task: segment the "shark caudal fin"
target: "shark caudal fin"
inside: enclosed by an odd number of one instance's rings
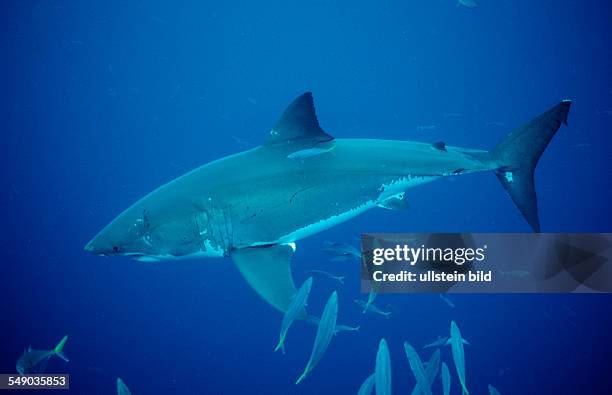
[[[562,123],[567,125],[567,118],[572,101],[564,100],[526,124],[513,130],[490,152],[491,158],[498,166],[495,171],[498,178],[528,223],[535,232],[540,232],[540,227],[534,179],[534,171],[541,155]]]
[[[67,356],[63,353],[63,348],[69,336],[65,335],[54,349],[54,353],[60,358],[67,362],[69,362],[69,360]]]

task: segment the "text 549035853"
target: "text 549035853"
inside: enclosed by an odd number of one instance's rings
[[[27,374],[23,375],[13,374],[0,374],[0,389],[69,389],[69,374]]]

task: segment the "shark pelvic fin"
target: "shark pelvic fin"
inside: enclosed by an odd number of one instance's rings
[[[390,210],[406,210],[410,207],[405,199],[405,196],[403,192],[402,193],[388,197],[378,204],[379,207],[384,208]]]
[[[287,311],[293,297],[297,291],[293,282],[290,264],[295,249],[290,245],[270,245],[272,246],[252,247],[235,250],[231,256],[239,271],[251,287],[268,303],[275,308],[284,313]]]
[[[271,131],[265,146],[272,147],[289,147],[293,150],[311,148],[318,144],[330,141],[334,139],[331,135],[325,133],[319,124],[315,111],[313,99],[311,92],[306,92],[298,97],[287,107],[275,126]]]

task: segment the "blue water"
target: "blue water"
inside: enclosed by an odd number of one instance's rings
[[[122,377],[134,394],[285,394],[354,393],[372,371],[379,338],[387,338],[392,356],[394,393],[406,393],[415,384],[401,345],[406,339],[418,348],[446,332],[454,319],[472,345],[467,348],[467,384],[473,394],[484,394],[490,382],[504,394],[612,393],[609,295],[473,295],[451,296],[457,307],[451,310],[435,295],[380,295],[376,304],[392,310],[392,319],[362,314],[351,301],[360,296],[357,263],[331,263],[320,250],[324,241],[354,242],[361,232],[481,231],[522,232],[530,230],[492,174],[467,175],[408,190],[409,212],[374,211],[299,243],[293,266],[297,284],[305,279],[304,269],[323,269],[347,276],[346,285],[316,278],[309,306],[318,315],[333,288],[339,291],[340,322],[361,325],[361,332],[336,335],[322,361],[301,385],[294,385],[310,354],[315,332],[312,326],[298,322],[288,335],[286,355],[272,353],[282,317],[255,296],[228,259],[145,264],[125,259],[89,256],[82,247],[94,234],[139,197],[200,164],[260,144],[286,105],[302,91],[312,90],[323,129],[335,136],[419,140],[488,149],[512,129],[565,98],[574,100],[567,127],[563,126],[541,159],[536,175],[543,231],[610,232],[612,92],[612,10],[608,0],[484,2],[477,9],[458,8],[453,0],[380,2],[319,0],[311,2],[97,2],[25,1],[2,4],[0,43],[1,131],[2,153],[0,317],[0,372],[12,373],[24,347],[50,348],[69,333],[65,352],[72,361],[50,360],[48,372],[70,372],[72,394],[114,394],[116,376]],[[449,349],[441,355],[451,369],[454,393],[460,393]],[[418,130],[433,124],[436,130]]]

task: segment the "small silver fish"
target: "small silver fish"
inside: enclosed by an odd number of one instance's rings
[[[438,338],[432,342],[424,346],[423,349],[428,348],[439,347],[443,346],[447,343],[448,339],[448,337],[438,336]]]
[[[441,375],[442,387],[443,391],[443,395],[449,395],[450,391],[451,379],[449,370],[447,366],[444,362],[442,362]]]
[[[364,381],[360,387],[357,395],[371,395],[374,389],[375,381],[375,373],[374,373],[369,376]]]
[[[337,276],[331,273],[325,271],[319,270],[307,270],[306,273],[323,276],[337,281],[341,284],[344,284],[344,276]]]
[[[333,256],[332,260],[340,261],[341,260],[347,260],[354,259],[358,260],[361,259],[361,254],[359,250],[352,245],[344,243],[332,242],[325,242],[325,247],[321,250],[329,255]]]
[[[391,363],[389,351],[386,340],[384,338],[380,340],[376,357],[375,372],[375,383],[376,395],[391,395],[392,385]]]
[[[337,324],[335,328],[335,332],[336,334],[339,332],[344,331],[353,332],[358,331],[360,330],[360,326],[351,326],[339,324]]]
[[[280,348],[284,354],[284,342],[288,331],[293,322],[305,311],[304,309],[307,304],[307,300],[312,286],[313,280],[310,276],[300,287],[293,298],[283,318],[281,325],[281,329],[278,343],[274,351],[277,352]]]
[[[63,352],[63,348],[69,336],[65,335],[53,350],[35,350],[30,346],[26,349],[21,357],[17,360],[16,369],[19,374],[44,373],[48,361],[52,356],[56,356],[69,363],[68,357]]]
[[[458,5],[460,5],[467,8],[475,8],[479,5],[478,4],[475,0],[458,0]]]
[[[321,359],[328,347],[335,332],[338,309],[338,300],[337,293],[335,290],[329,298],[326,304],[320,321],[318,327],[313,347],[310,358],[303,372],[296,382],[296,385],[305,379],[307,375],[311,372]]]
[[[424,367],[421,360],[416,351],[408,342],[404,342],[404,349],[412,371],[415,378],[418,386],[422,394],[428,395],[432,395],[429,381],[426,375]]]
[[[129,389],[126,385],[121,378],[117,377],[117,382],[116,380],[117,388],[117,395],[131,395],[131,393]]]
[[[334,329],[334,334],[338,334],[339,332],[346,331],[358,331],[360,330],[360,326],[351,326],[340,324],[336,324],[335,331]],[[310,323],[315,325],[319,325],[320,319],[315,316],[311,315],[307,317],[306,321]]]
[[[354,301],[357,305],[363,309],[363,314],[367,311],[373,312],[382,315],[386,318],[389,319],[391,314],[391,312],[385,312],[380,309],[372,303],[365,302],[361,300],[355,299]]]
[[[501,394],[495,387],[490,384],[488,386],[489,394],[492,395],[501,395]]]
[[[366,302],[368,305],[373,303],[377,295],[376,289],[372,288],[369,293],[367,302]]]
[[[442,294],[440,294],[440,299],[446,303],[449,307],[454,308],[455,308],[455,304],[447,297],[446,297]]]
[[[287,156],[288,159],[297,160],[306,159],[315,156],[321,155],[332,151],[336,146],[332,146],[328,148],[310,148],[296,151],[292,153]]]
[[[429,387],[431,387],[437,376],[440,369],[440,364],[441,360],[440,355],[440,350],[437,348],[431,356],[425,367],[425,373],[426,377],[429,382]],[[414,387],[411,395],[420,395],[421,393],[418,383]]]
[[[452,320],[450,330],[450,337],[448,341],[451,346],[453,359],[462,389],[465,394],[469,394],[466,386],[465,373],[465,357],[463,345],[464,341],[462,337],[459,329],[456,323]]]

